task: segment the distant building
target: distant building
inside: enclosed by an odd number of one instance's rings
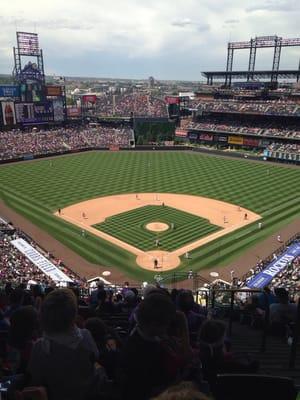
[[[149,88],[153,88],[155,83],[154,77],[150,76],[148,79],[148,82]]]

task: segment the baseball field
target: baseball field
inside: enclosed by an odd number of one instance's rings
[[[115,267],[134,279],[149,279],[156,271],[152,269],[152,262],[139,262],[137,257],[160,251],[168,264],[168,254],[176,254],[178,261],[174,265],[179,271],[221,266],[233,260],[245,251],[300,216],[300,169],[271,164],[204,155],[188,152],[93,152],[0,166],[0,195],[7,205],[89,261],[107,268]],[[262,222],[262,229],[258,229],[258,222]],[[108,199],[106,203],[100,200]]]

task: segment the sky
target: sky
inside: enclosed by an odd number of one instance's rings
[[[39,34],[39,42],[44,54],[45,69],[46,75],[79,76],[146,79],[151,76],[157,79],[200,80],[201,71],[225,70],[227,45],[228,41],[248,40],[252,37],[276,34],[286,38],[300,37],[300,0],[112,0],[108,1],[100,0],[11,0],[0,3],[0,73],[10,73],[13,68],[13,58],[12,47],[16,45],[16,31],[35,32]],[[299,63],[300,48],[287,48],[282,50],[281,68],[296,69]],[[269,49],[257,51],[257,69],[270,69],[272,64],[272,54]],[[235,52],[233,69],[247,69],[248,51]]]

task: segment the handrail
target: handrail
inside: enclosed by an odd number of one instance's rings
[[[231,293],[230,300],[230,308],[228,326],[228,332],[229,336],[232,336],[233,317],[234,311],[234,299],[236,293],[263,293],[264,295],[266,308],[265,312],[264,323],[260,348],[260,352],[266,352],[267,337],[269,324],[269,303],[267,299],[267,294],[263,290],[257,289],[238,289],[234,288],[230,289],[212,289],[211,294],[212,303],[211,301],[212,309],[215,307],[215,296],[217,292],[224,293]]]
[[[300,332],[300,297],[298,301],[297,312],[297,316],[296,321],[293,332],[293,340],[290,353],[289,364],[289,368],[293,369],[294,368],[295,368],[296,359],[297,351],[297,345],[299,340]]]

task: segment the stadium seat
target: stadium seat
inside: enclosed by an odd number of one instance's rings
[[[215,400],[258,400],[262,399],[279,400],[296,400],[297,392],[292,379],[283,377],[266,376],[254,374],[223,374],[217,376],[217,380],[214,392]]]
[[[20,392],[15,392],[14,397],[15,400],[48,400],[48,398],[46,390],[44,387],[28,387],[26,388]]]

